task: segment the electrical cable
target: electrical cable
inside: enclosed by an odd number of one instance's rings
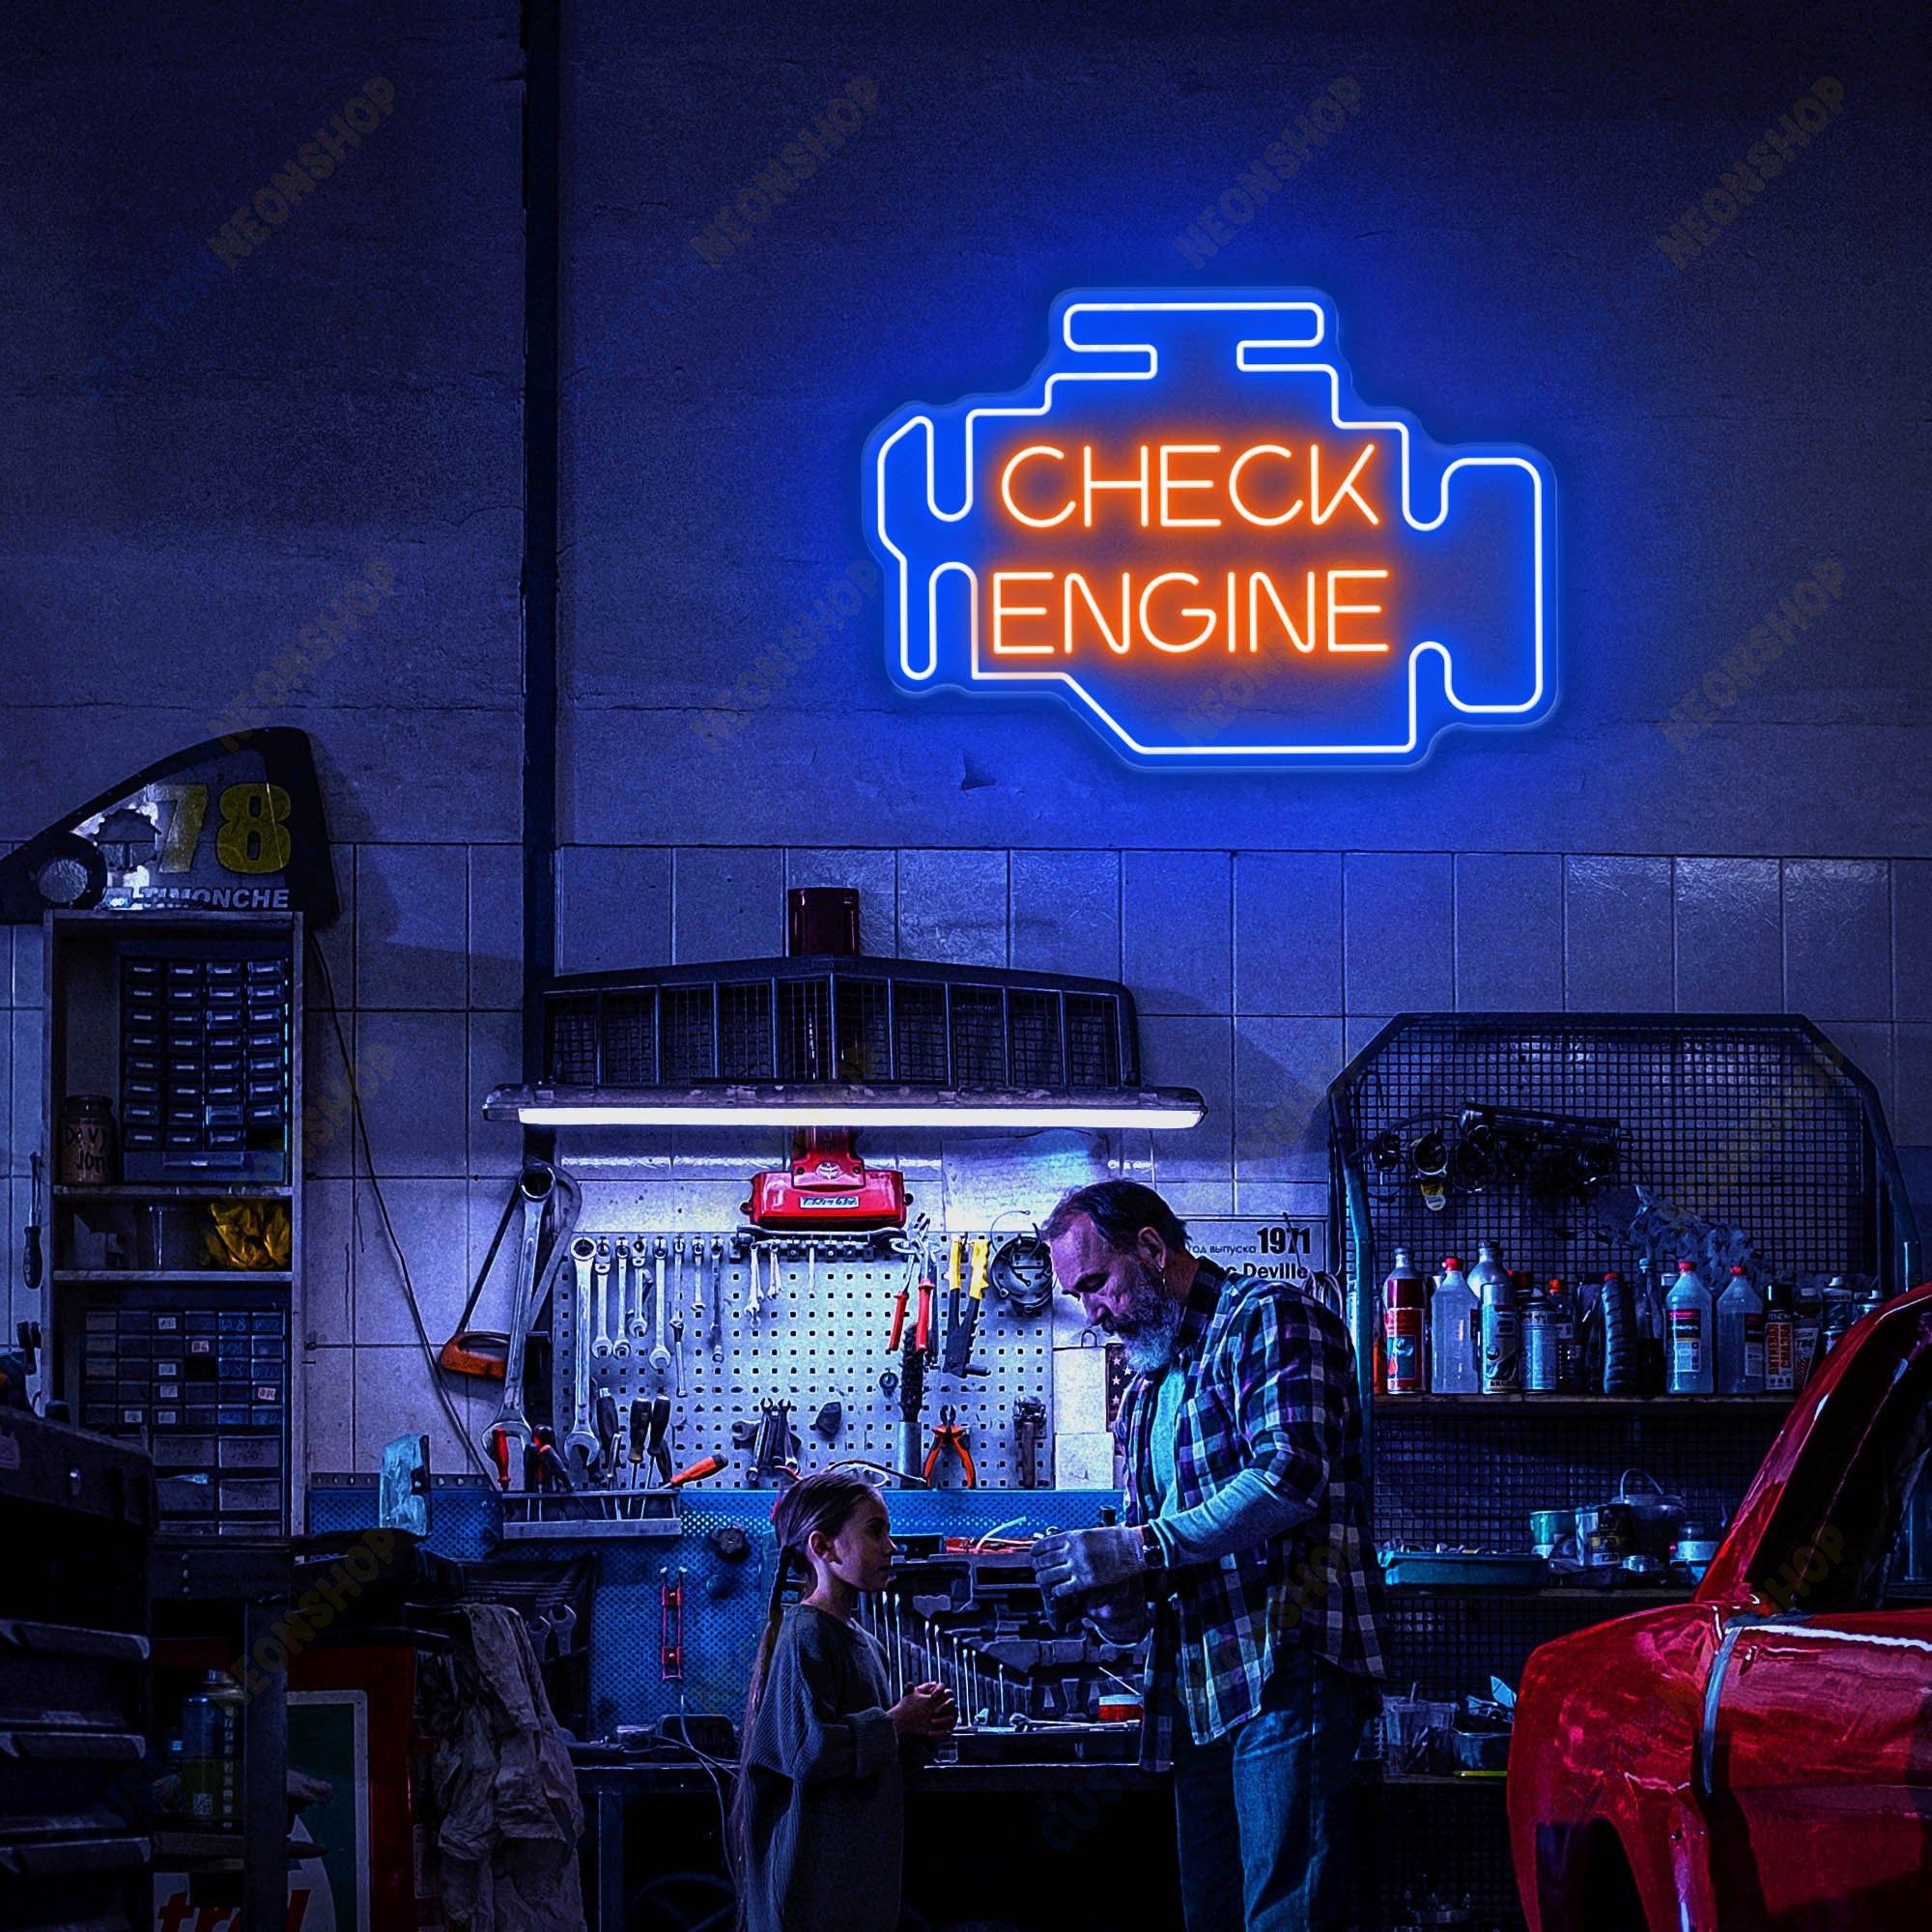
[[[375,1168],[356,1075],[325,955],[312,929],[306,933],[308,953],[320,980],[347,1082],[353,1121],[384,1233],[396,1259],[418,1345],[430,1374],[431,1384],[454,1435],[476,1470],[494,1483],[497,1475],[470,1436],[468,1426],[458,1413],[440,1374],[438,1348],[431,1341],[405,1252],[396,1232]],[[557,1180],[572,1202],[567,1225],[574,1225],[582,1194],[573,1179],[557,1168]],[[567,1238],[560,1228],[544,1284],[546,1293],[567,1248]],[[539,1293],[532,1311],[542,1306],[543,1295]]]

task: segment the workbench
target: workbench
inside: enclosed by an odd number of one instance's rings
[[[1137,1932],[1147,1925],[1180,1923],[1170,1778],[1127,1763],[1077,1763],[931,1765],[908,1779],[905,1891],[910,1923],[970,1921],[1032,1932]],[[585,1904],[592,1932],[644,1932],[729,1922],[718,1914],[729,1895],[720,1840],[719,1787],[696,1761],[639,1760],[594,1745],[572,1748],[585,1811]],[[649,1832],[634,1814],[647,1805],[662,1814],[654,1840],[671,1855],[653,1859],[639,1842]]]

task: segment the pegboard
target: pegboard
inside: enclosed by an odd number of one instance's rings
[[[902,1424],[896,1398],[880,1390],[881,1375],[900,1373],[900,1359],[887,1348],[895,1298],[909,1277],[905,1259],[880,1253],[872,1240],[761,1236],[755,1244],[758,1311],[752,1315],[753,1248],[745,1236],[688,1235],[681,1280],[672,1245],[680,1231],[582,1228],[577,1233],[611,1245],[611,1270],[602,1292],[611,1311],[604,1329],[615,1328],[618,1243],[644,1242],[644,1321],[650,1329],[657,1241],[666,1241],[667,1345],[672,1341],[670,1311],[681,1311],[686,1325],[674,1371],[661,1374],[649,1365],[653,1336],[624,1338],[627,1352],[590,1358],[590,1390],[610,1389],[626,1418],[632,1400],[672,1397],[671,1454],[680,1468],[716,1453],[739,1481],[746,1481],[752,1451],[733,1446],[733,1424],[757,1424],[762,1400],[787,1400],[804,1472],[854,1457],[900,1468]],[[1046,1314],[1021,1319],[989,1289],[980,1305],[971,1360],[991,1374],[961,1378],[928,1365],[923,1421],[922,1463],[942,1405],[957,1408],[980,1489],[1020,1489],[1012,1411],[1021,1399],[1038,1400],[1046,1410],[1035,1468],[1037,1482],[1051,1482],[1052,1334]],[[568,1259],[556,1276],[552,1397],[560,1435],[569,1422],[580,1314],[577,1270]],[[932,1318],[935,1353],[943,1359],[948,1292],[943,1244]],[[837,1400],[843,1411],[839,1434],[829,1440],[810,1427],[822,1405]],[[964,1479],[950,1456],[935,1469],[935,1482],[958,1486]],[[598,1333],[598,1280],[593,1267],[589,1317],[593,1346]],[[639,1305],[634,1268],[626,1265],[624,1292],[631,1312]],[[703,1251],[703,1268],[695,1270],[690,1251],[694,1239]],[[917,1314],[916,1291],[908,1296],[907,1334]],[[713,1325],[722,1282],[722,1321]],[[703,1320],[695,1316],[701,1287]],[[714,1238],[724,1246],[714,1263]]]

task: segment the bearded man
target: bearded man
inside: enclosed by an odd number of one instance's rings
[[[1289,1283],[1231,1274],[1187,1251],[1185,1228],[1156,1192],[1132,1181],[1108,1181],[1067,1193],[1042,1226],[1059,1288],[1079,1300],[1089,1321],[1122,1342],[1132,1372],[1115,1430],[1125,1463],[1124,1523],[1039,1539],[1033,1559],[1043,1591],[1074,1599],[1110,1640],[1134,1642],[1152,1623],[1145,1684],[1141,1763],[1173,1771],[1186,1932],[1280,1932],[1350,1923],[1346,1839],[1352,1760],[1382,1674],[1378,1573],[1368,1533],[1359,1397],[1350,1337],[1333,1311]]]

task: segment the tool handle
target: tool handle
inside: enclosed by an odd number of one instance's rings
[[[896,1293],[889,1340],[889,1351],[897,1351],[900,1346],[908,1306],[908,1291],[902,1287]]]
[[[917,1348],[923,1354],[928,1350],[929,1344],[933,1288],[929,1283],[922,1282],[920,1286],[915,1339]]]
[[[510,1489],[511,1479],[511,1439],[508,1432],[500,1428],[491,1430],[488,1437],[492,1455],[497,1467],[499,1487],[506,1492]]]
[[[983,1300],[987,1281],[990,1239],[984,1235],[973,1236],[971,1248],[970,1296],[976,1302]]]
[[[724,1459],[714,1453],[670,1477],[666,1487],[674,1489],[686,1483],[702,1479],[718,1472],[726,1466]]]
[[[959,1293],[962,1283],[962,1237],[956,1234],[949,1238],[948,1278],[950,1293],[955,1296]]]

